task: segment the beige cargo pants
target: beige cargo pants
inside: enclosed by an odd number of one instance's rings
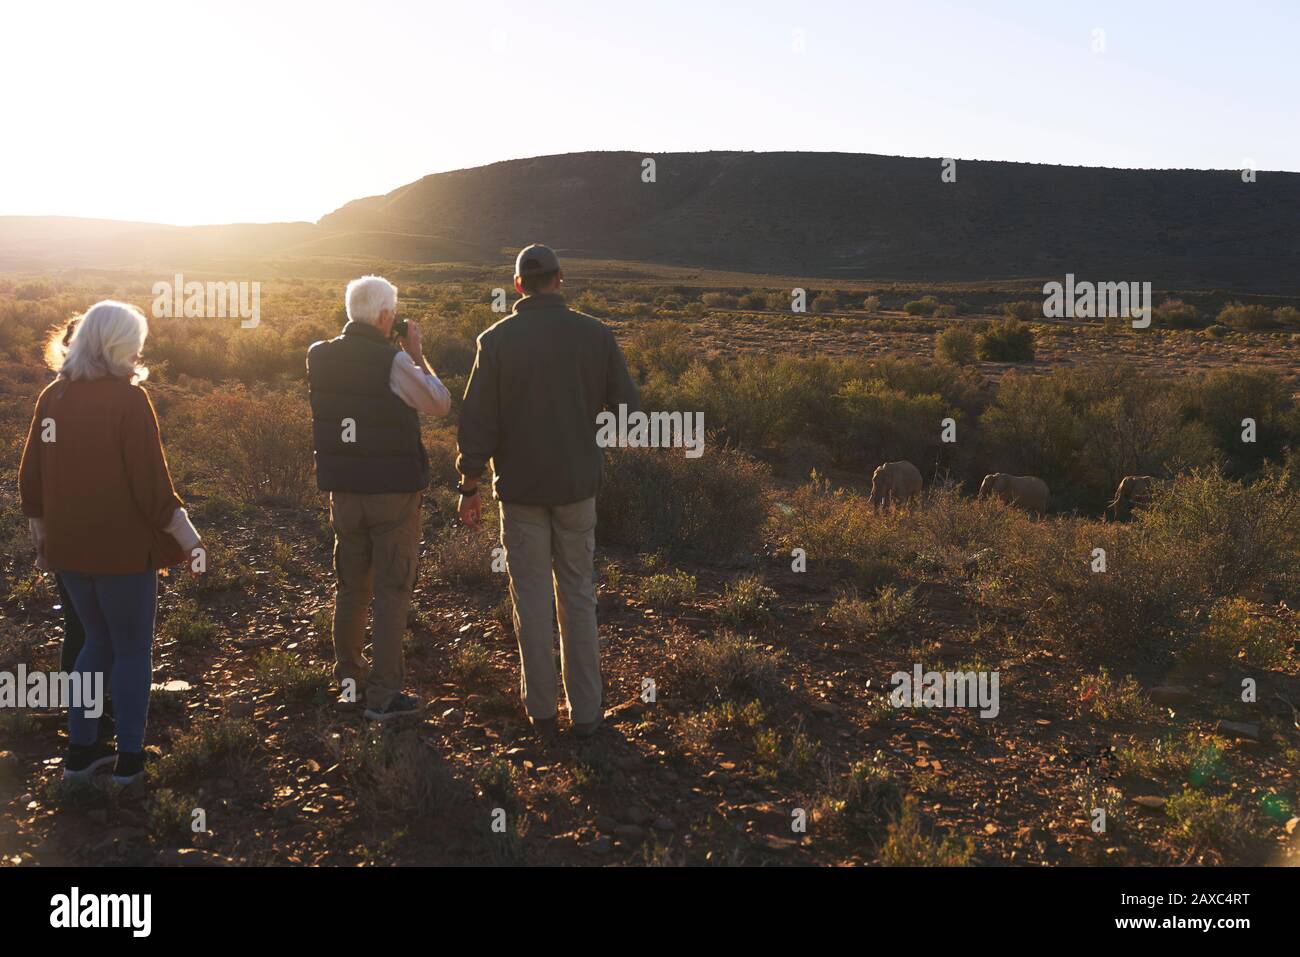
[[[366,707],[381,710],[405,685],[403,644],[412,592],[416,578],[421,530],[421,492],[368,494],[337,492],[330,494],[331,519],[335,534],[334,561],[336,584],[333,636],[336,663],[334,673],[339,682],[354,679],[359,701],[363,688]],[[368,669],[363,654],[365,626],[373,597],[371,648],[373,663]]]
[[[551,507],[500,503],[501,542],[504,549],[521,663],[521,693],[528,716],[539,720],[557,715],[557,687],[554,657],[554,628],[558,614],[563,681],[572,721],[584,724],[598,720],[603,714],[594,575],[596,508],[594,497],[572,504]]]

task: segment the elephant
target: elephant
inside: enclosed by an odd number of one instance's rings
[[[1033,514],[1042,515],[1046,512],[1048,497],[1048,487],[1044,481],[1034,476],[1016,476],[1008,473],[1000,472],[986,475],[980,487],[979,497],[995,496],[1005,502],[1023,508]]]
[[[1160,482],[1156,477],[1148,475],[1128,475],[1120,481],[1113,500],[1106,507],[1106,511],[1117,521],[1126,521],[1132,517],[1132,510],[1135,505],[1149,505],[1154,488]]]
[[[916,466],[905,460],[884,463],[876,468],[872,474],[871,503],[878,508],[887,504],[898,505],[919,494],[922,487],[922,476]]]

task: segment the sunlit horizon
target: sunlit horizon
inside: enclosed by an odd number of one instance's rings
[[[822,151],[1101,167],[1300,170],[1300,146],[1289,48],[1300,14],[1279,3],[1239,3],[1227,19],[1210,4],[1151,4],[1137,11],[1119,2],[1040,6],[1007,0],[975,12],[944,2],[920,10],[881,3],[760,4],[735,14],[683,3],[616,9],[586,1],[550,5],[545,16],[518,0],[466,8],[385,0],[363,6],[334,3],[200,3],[179,7],[149,0],[112,7],[82,1],[56,7],[7,6],[0,19],[11,46],[0,67],[13,139],[0,180],[0,215],[63,216],[173,224],[314,221],[352,200],[388,192],[427,175],[525,157],[577,152]]]

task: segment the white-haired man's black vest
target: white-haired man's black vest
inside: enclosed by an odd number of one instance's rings
[[[418,413],[390,389],[390,375],[397,349],[372,325],[349,320],[339,337],[315,343],[309,350],[307,360],[317,484],[322,491],[366,493],[407,492],[422,491],[429,483],[428,458],[422,445]]]

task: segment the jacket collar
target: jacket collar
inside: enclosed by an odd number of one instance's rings
[[[372,325],[368,323],[349,320],[345,325],[342,332],[342,336],[358,336],[370,339],[377,342],[388,343],[382,332]]]
[[[563,308],[566,303],[564,295],[557,292],[528,295],[516,301],[514,310],[518,312],[532,309],[553,308]]]

